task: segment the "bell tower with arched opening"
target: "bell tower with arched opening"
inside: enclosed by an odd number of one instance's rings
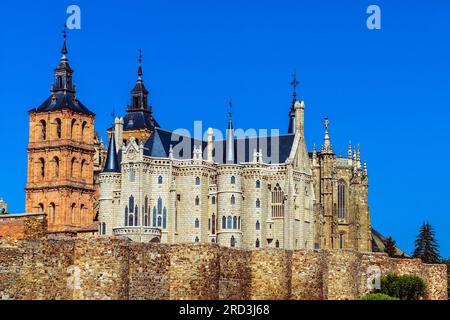
[[[28,166],[26,192],[26,212],[46,212],[48,216],[48,224],[50,230],[74,229],[91,224],[94,219],[93,207],[95,194],[93,159],[95,153],[94,142],[94,122],[95,114],[88,110],[76,97],[76,88],[73,84],[73,71],[69,65],[67,57],[66,33],[64,30],[64,42],[61,52],[62,56],[59,64],[54,72],[54,82],[51,88],[51,95],[39,107],[29,110],[29,127]]]

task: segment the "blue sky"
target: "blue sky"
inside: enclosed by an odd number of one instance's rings
[[[2,120],[3,155],[0,159],[0,196],[9,202],[11,212],[24,211],[28,122],[27,110],[41,103],[49,94],[53,71],[60,57],[62,27],[67,17],[66,8],[72,3],[81,7],[81,30],[68,30],[69,61],[74,70],[79,99],[97,114],[95,127],[105,139],[105,131],[111,122],[111,111],[123,114],[136,78],[138,48],[143,50],[144,79],[152,97],[155,116],[162,126],[169,129],[184,128],[191,129],[195,120],[203,120],[205,126],[225,128],[227,121],[227,100],[234,100],[234,126],[242,128],[287,128],[291,97],[290,76],[295,69],[300,82],[299,95],[306,102],[305,128],[308,147],[315,143],[320,147],[323,139],[323,117],[330,116],[330,133],[335,152],[346,151],[348,140],[361,144],[362,158],[367,159],[370,178],[370,204],[373,226],[384,235],[392,235],[404,250],[412,252],[414,239],[422,222],[427,220],[435,227],[443,256],[450,257],[450,213],[446,200],[450,193],[448,160],[450,155],[448,123],[450,100],[450,45],[448,39],[450,28],[450,1],[325,1],[236,1],[113,1],[6,1],[0,2],[0,116]],[[380,5],[382,12],[382,30],[366,29],[366,8],[371,4]]]

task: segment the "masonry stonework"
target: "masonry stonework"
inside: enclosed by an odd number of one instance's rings
[[[58,237],[47,239],[20,239],[0,238],[0,298],[5,299],[218,299],[293,299],[297,300],[322,299],[357,299],[367,292],[367,267],[377,265],[383,273],[415,274],[423,278],[427,285],[425,299],[447,299],[447,274],[445,265],[427,265],[416,259],[393,259],[382,253],[362,253],[352,250],[289,250],[270,248],[255,250],[245,250],[222,247],[216,244],[168,244],[140,243],[113,237],[65,238]]]

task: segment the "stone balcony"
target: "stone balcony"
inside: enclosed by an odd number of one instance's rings
[[[113,228],[113,234],[116,236],[124,236],[129,238],[134,241],[145,242],[160,242],[162,233],[161,229],[157,228],[142,226],[125,226],[121,227]]]

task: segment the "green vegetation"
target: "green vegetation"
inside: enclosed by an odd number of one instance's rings
[[[390,296],[385,294],[379,293],[371,293],[363,296],[360,300],[400,300],[399,298],[393,297]]]
[[[419,258],[425,263],[438,263],[441,261],[439,253],[439,246],[437,241],[435,237],[435,233],[431,225],[426,221],[421,227],[418,235],[415,242],[415,249],[413,255],[414,258]]]
[[[390,236],[388,237],[387,237],[384,244],[385,246],[384,250],[389,256],[390,257],[396,257],[396,251],[397,253],[396,247],[396,243],[394,239]]]
[[[378,293],[385,294],[389,296],[398,298],[401,300],[419,300],[423,298],[425,291],[426,286],[424,280],[419,277],[415,275],[406,275],[398,276],[393,274],[389,274],[382,277],[381,280],[381,288]]]

